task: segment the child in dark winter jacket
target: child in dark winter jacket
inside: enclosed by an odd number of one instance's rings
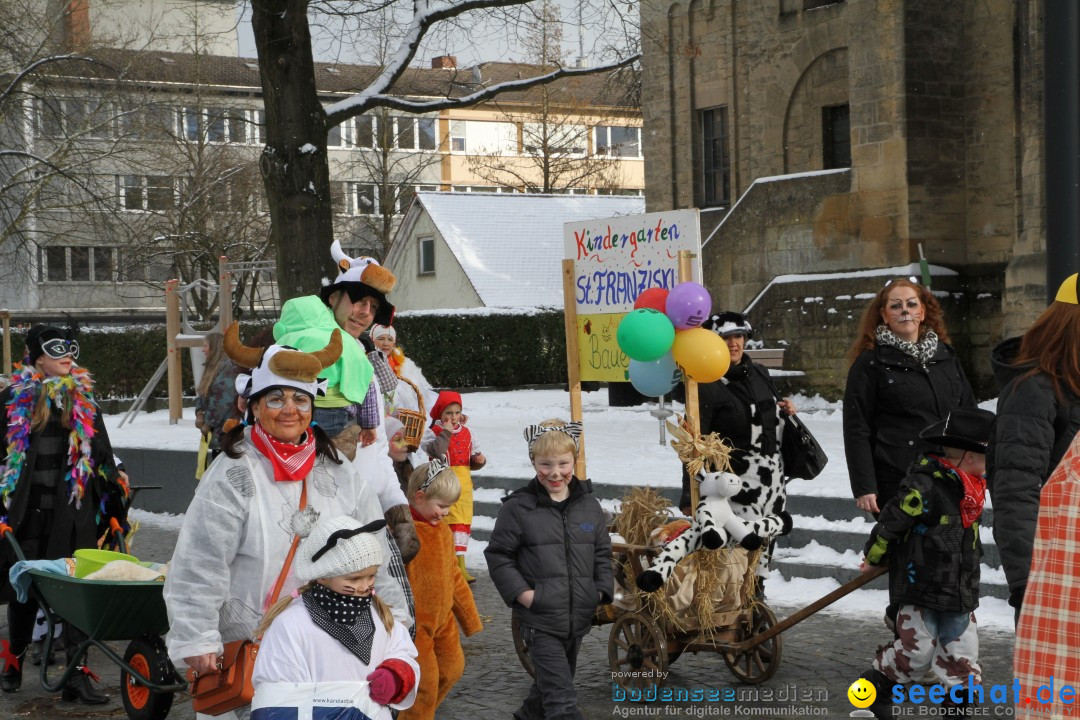
[[[918,459],[900,485],[898,494],[884,506],[867,542],[862,571],[889,562],[890,594],[899,603],[895,641],[880,650],[870,670],[862,675],[876,686],[877,698],[871,709],[878,718],[891,717],[892,686],[918,680],[930,668],[945,688],[961,688],[945,698],[942,704],[958,714],[965,707],[968,676],[977,684],[981,683],[977,629],[973,612],[978,605],[981,547],[979,524],[985,496],[985,455],[994,415],[991,411],[961,407],[920,433],[921,440],[944,447],[943,453],[928,453]]]
[[[574,687],[577,656],[583,636],[589,631],[596,606],[613,601],[610,539],[601,505],[591,494],[591,485],[573,475],[582,425],[551,419],[524,430],[536,476],[529,484],[508,496],[498,514],[485,554],[492,580],[505,602],[512,608],[535,668],[535,681],[521,707],[513,715],[518,720],[581,720]]]

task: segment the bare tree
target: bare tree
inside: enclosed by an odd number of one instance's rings
[[[637,54],[590,68],[555,68],[534,77],[513,80],[434,100],[414,100],[395,93],[395,85],[410,65],[424,41],[439,23],[454,23],[468,14],[525,6],[531,0],[412,0],[411,9],[397,36],[401,38],[384,69],[367,86],[351,97],[323,108],[316,91],[309,13],[312,9],[310,0],[252,0],[252,19],[266,109],[267,143],[260,163],[272,219],[271,234],[276,253],[279,288],[283,299],[314,291],[331,265],[325,251],[334,236],[326,136],[330,128],[379,107],[406,113],[423,113],[475,105],[510,91],[522,91],[567,77],[611,72],[636,62]],[[372,13],[395,5],[394,0],[351,3],[348,9],[355,14]]]

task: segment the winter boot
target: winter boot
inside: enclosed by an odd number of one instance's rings
[[[893,717],[892,708],[893,704],[892,697],[892,688],[894,684],[889,678],[879,671],[872,669],[863,673],[860,677],[869,681],[874,685],[876,693],[875,701],[867,709],[871,711],[878,720],[889,720]]]
[[[92,673],[84,666],[78,666],[74,673],[70,676],[62,691],[61,699],[65,702],[71,702],[90,705],[101,705],[109,702],[109,697],[94,688],[90,679]]]
[[[0,674],[0,689],[5,693],[14,693],[21,687],[23,662],[26,654],[24,650],[21,654],[10,657],[6,662],[4,669]]]
[[[466,582],[471,584],[475,582],[477,579],[469,574],[466,568],[464,555],[457,555],[458,566],[461,573]]]

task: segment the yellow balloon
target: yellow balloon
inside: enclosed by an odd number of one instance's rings
[[[711,331],[703,328],[694,328],[676,332],[675,338],[671,351],[676,362],[688,378],[700,383],[716,382],[725,375],[730,365],[730,357],[728,349],[722,338]]]

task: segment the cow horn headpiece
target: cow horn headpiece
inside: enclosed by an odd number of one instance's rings
[[[276,344],[265,349],[248,347],[240,342],[238,324],[234,321],[224,333],[223,347],[227,355],[238,365],[251,371],[238,375],[236,382],[237,392],[243,397],[248,398],[259,394],[272,387],[291,387],[313,396],[325,394],[326,381],[318,377],[319,373],[337,361],[343,349],[340,330],[334,330],[327,345],[321,350],[311,353],[302,352],[290,347]]]
[[[369,295],[379,301],[379,308],[374,317],[374,323],[389,327],[393,322],[394,306],[390,304],[386,296],[393,288],[396,282],[394,274],[373,258],[365,256],[353,258],[345,254],[338,241],[334,241],[331,247],[331,253],[339,272],[334,282],[326,284],[320,289],[320,298],[329,305],[330,295],[337,291],[342,291],[348,294],[350,301],[357,302]]]

